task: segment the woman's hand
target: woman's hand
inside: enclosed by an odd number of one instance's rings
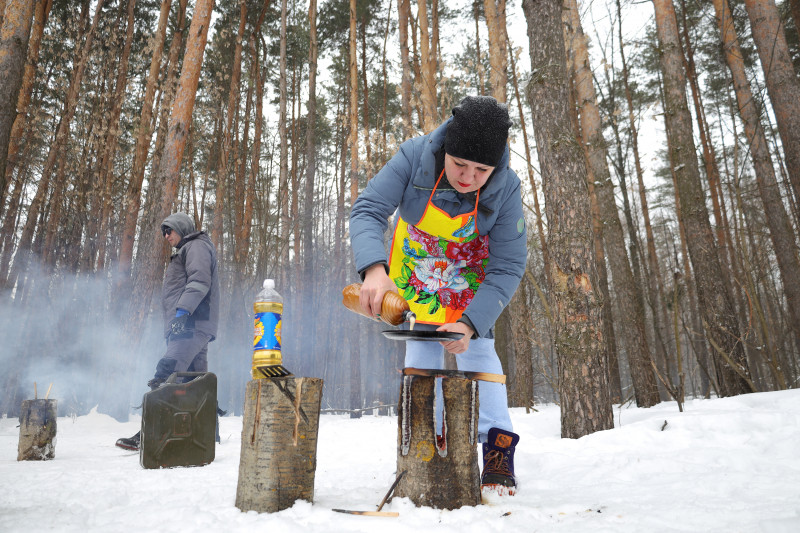
[[[387,274],[383,264],[379,263],[368,268],[360,293],[360,303],[363,309],[369,313],[377,321],[381,311],[381,306],[384,296],[387,291],[392,291],[397,292],[397,288],[395,284]]]
[[[442,324],[436,331],[445,331],[459,333],[463,333],[464,335],[461,339],[445,341],[441,341],[440,343],[449,353],[458,354],[465,352],[468,348],[470,340],[475,332],[470,326],[462,322]]]

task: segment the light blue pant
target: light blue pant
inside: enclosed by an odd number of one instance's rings
[[[513,431],[508,409],[506,386],[499,383],[479,381],[479,442],[486,442],[489,429],[493,427],[508,431]],[[502,366],[494,348],[494,339],[477,338],[470,341],[468,350],[455,356],[459,370],[503,374]],[[437,342],[427,341],[406,341],[405,367],[442,369],[444,365],[444,347]],[[437,434],[442,430],[442,400],[441,379],[437,379],[435,413]]]

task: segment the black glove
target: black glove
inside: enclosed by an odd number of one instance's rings
[[[194,328],[194,319],[188,314],[183,314],[185,315],[178,316],[172,319],[169,324],[170,333],[168,337],[172,339],[175,338],[187,338],[192,337]]]

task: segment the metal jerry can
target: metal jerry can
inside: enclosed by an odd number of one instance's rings
[[[188,372],[172,374],[161,387],[144,395],[140,450],[140,463],[142,467],[148,469],[184,466],[201,466],[211,463],[215,456],[217,378],[215,374],[208,372]],[[176,383],[176,378],[193,377],[188,383]]]

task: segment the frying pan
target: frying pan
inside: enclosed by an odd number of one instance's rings
[[[385,330],[381,332],[386,338],[393,340],[407,340],[430,341],[444,341],[461,339],[465,335],[461,333],[442,331],[405,330]]]

